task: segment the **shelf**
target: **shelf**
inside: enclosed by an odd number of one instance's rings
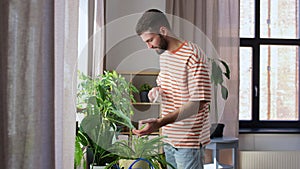
[[[126,132],[128,131],[124,132],[120,132],[119,136],[120,135],[130,135],[130,132]],[[157,132],[154,132],[150,134],[148,135],[159,135],[161,133]],[[135,136],[135,134],[131,134],[134,136]]]
[[[158,118],[160,117],[161,107],[161,103],[159,103],[141,102],[140,96],[139,93],[133,93],[134,98],[136,102],[135,103],[131,103],[134,113],[130,118],[133,124],[136,128],[139,128],[139,121],[142,120],[152,118]],[[144,69],[146,70],[136,71],[117,71],[118,74],[122,76],[129,82],[131,82],[138,90],[143,84],[147,83],[151,86],[157,86],[156,81],[157,77],[159,74],[159,70],[157,69]],[[122,130],[121,135],[126,135],[130,137],[130,133],[127,128],[127,130]],[[150,134],[150,135],[155,137],[161,134],[159,130]]]
[[[141,102],[135,102],[137,103],[132,103],[132,105],[141,105],[150,106],[155,105],[159,106],[161,104],[159,103],[155,103]]]
[[[219,164],[219,168],[217,169],[233,169],[233,166],[224,164]],[[204,164],[204,169],[216,169],[215,165],[216,166],[217,165],[213,164]]]
[[[141,72],[134,71],[130,72],[132,71],[122,71],[118,72],[119,74],[126,75],[157,75],[160,73],[157,71],[139,71]]]

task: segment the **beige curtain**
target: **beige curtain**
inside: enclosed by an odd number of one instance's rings
[[[94,77],[98,75],[103,73],[104,66],[105,46],[105,26],[104,28],[105,22],[105,1],[103,0],[88,0],[88,53],[88,75],[92,77]]]
[[[55,46],[54,44],[55,56],[55,105],[55,168],[58,169],[74,168],[74,146],[75,140],[76,118],[76,100],[77,78],[77,68],[78,46],[78,37],[79,3],[78,1],[68,0],[63,1],[59,0],[55,0],[55,11],[54,15],[55,23]]]
[[[227,87],[229,90],[229,98],[224,104],[224,109],[221,122],[225,123],[224,136],[238,136],[238,93],[239,89],[238,78],[238,67],[239,29],[239,0],[166,0],[166,13],[171,14],[171,22],[175,33],[184,39],[195,42],[201,46],[210,55],[214,55],[211,57],[219,57],[224,60],[229,64],[231,71],[231,79],[227,83]],[[187,21],[179,22],[173,17],[175,16],[183,19]],[[216,53],[210,49],[211,43],[216,50]],[[208,36],[208,39],[203,38]],[[196,26],[189,26],[194,25]]]
[[[41,0],[37,1],[33,0],[24,1],[10,0],[2,0],[0,4],[0,52],[1,60],[0,75],[1,79],[0,84],[0,95],[1,99],[0,106],[1,111],[0,142],[0,150],[2,155],[0,159],[1,168],[8,169],[50,169],[73,168],[74,141],[75,131],[75,93],[73,84],[76,84],[76,78],[74,78],[75,63],[77,55],[77,34],[78,6],[77,1]]]

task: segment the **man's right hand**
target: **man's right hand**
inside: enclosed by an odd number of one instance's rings
[[[161,119],[155,118],[151,118],[147,119],[139,121],[140,124],[143,124],[146,125],[142,128],[137,130],[138,129],[133,129],[132,132],[137,135],[140,136],[151,134],[153,132],[157,130],[162,126],[161,123],[162,123],[161,120],[163,119],[159,118]]]
[[[163,93],[162,89],[159,87],[154,87],[149,91],[148,96],[149,99],[151,103],[152,102],[156,101],[160,94],[161,95]]]

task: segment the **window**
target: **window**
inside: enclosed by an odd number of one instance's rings
[[[299,4],[300,0],[241,0],[240,4],[240,79],[239,110],[240,128],[254,128],[258,129],[267,128],[300,128],[299,111],[299,76],[299,55],[300,51],[299,32]]]

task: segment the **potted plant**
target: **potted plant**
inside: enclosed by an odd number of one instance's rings
[[[112,72],[106,72],[100,77],[93,79],[83,74],[79,75],[80,82],[78,88],[78,104],[77,102],[78,112],[86,114],[84,118],[79,125],[76,140],[75,162],[79,165],[84,153],[86,157],[84,163],[88,164],[91,163],[93,167],[102,163],[109,163],[109,165],[104,168],[109,168],[117,164],[124,159],[133,159],[136,161],[140,160],[148,163],[156,168],[160,165],[165,165],[167,164],[162,155],[158,153],[159,148],[158,147],[162,145],[161,139],[164,137],[159,137],[152,139],[148,139],[148,136],[144,137],[133,137],[130,131],[130,140],[124,141],[120,140],[116,141],[116,136],[120,126],[126,126],[131,130],[133,126],[129,116],[133,114],[131,103],[135,101],[133,95],[137,90],[132,84],[128,82],[114,71]]]
[[[111,154],[107,150],[112,144],[114,137],[115,131],[111,130],[111,129],[107,124],[99,123],[99,116],[91,115],[93,116],[86,116],[81,123],[79,130],[76,137],[76,141],[79,140],[81,149],[82,149],[85,156],[83,157],[85,157],[83,161],[85,167],[86,165],[91,166],[88,168],[96,169],[101,167],[99,166],[103,166],[102,169],[108,163],[115,160],[117,156],[115,156]],[[110,132],[105,130],[110,129]]]
[[[162,140],[166,136],[158,136],[151,139],[147,136],[138,137],[133,135],[132,139],[126,140],[120,140],[114,143],[114,144],[110,150],[112,154],[117,154],[118,158],[107,166],[107,168],[108,168],[114,165],[118,165],[119,168],[130,169],[136,168],[147,169],[153,168],[154,169],[166,168],[168,166],[175,168],[165,160],[164,155],[163,155],[160,150],[164,144]]]
[[[142,102],[149,102],[148,94],[149,92],[152,88],[153,87],[149,84],[147,83],[143,83],[145,84],[142,84],[139,90],[140,96],[141,103]]]
[[[79,129],[82,134],[86,139],[81,145],[88,147],[86,151],[90,150],[92,157],[91,164],[92,162],[92,169],[94,165],[98,165],[113,161],[115,157],[110,154],[107,150],[112,144],[116,134],[119,130],[119,126],[125,126],[130,129],[134,128],[131,122],[130,117],[133,113],[131,102],[135,102],[133,95],[134,93],[139,91],[123,77],[114,71],[109,72],[107,70],[104,74],[93,79],[79,72],[79,78],[80,82],[78,86],[77,105],[78,112],[86,114],[84,118],[79,125]]]
[[[211,111],[214,112],[215,117],[212,117],[216,119],[214,119],[217,123],[213,123],[211,126],[210,130],[211,134],[211,138],[220,137],[224,136],[223,135],[224,124],[218,122],[220,110],[218,108],[218,97],[219,91],[221,92],[221,96],[223,100],[227,100],[228,96],[228,90],[224,84],[224,83],[226,79],[230,80],[230,70],[228,65],[225,61],[218,59],[211,59],[211,70],[212,68],[211,75],[211,81],[213,85],[213,93],[214,101],[213,105],[210,106]]]

